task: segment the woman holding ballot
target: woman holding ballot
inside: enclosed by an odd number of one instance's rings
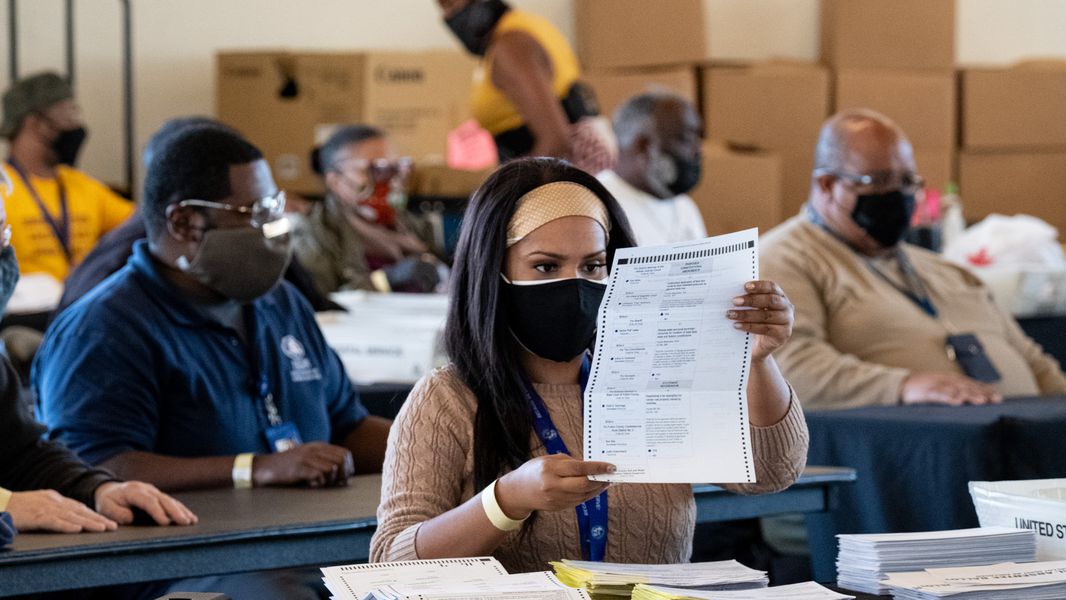
[[[518,159],[502,167],[475,193],[465,215],[456,255],[446,337],[451,364],[424,377],[414,389],[392,427],[384,468],[378,530],[371,544],[371,561],[384,561],[494,555],[512,572],[543,570],[549,561],[565,558],[643,563],[677,563],[690,559],[696,512],[691,484],[610,484],[588,480],[589,475],[613,473],[614,465],[579,459],[583,444],[582,393],[600,305],[614,251],[634,245],[632,235],[620,206],[595,178],[555,158]],[[808,436],[801,407],[770,355],[790,338],[794,309],[780,288],[771,281],[751,281],[733,305],[758,310],[732,310],[721,314],[738,329],[753,334],[752,360],[747,393],[757,483],[724,486],[734,491],[751,494],[777,491],[793,483],[805,464]]]

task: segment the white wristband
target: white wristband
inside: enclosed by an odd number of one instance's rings
[[[252,470],[254,455],[253,453],[244,453],[236,455],[231,473],[234,489],[247,489],[253,487]]]
[[[525,519],[519,520],[515,520],[508,517],[500,507],[496,498],[495,491],[496,481],[493,481],[482,491],[481,496],[482,505],[487,517],[496,528],[502,531],[512,531],[521,527]]]

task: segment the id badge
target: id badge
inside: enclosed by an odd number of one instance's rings
[[[291,422],[284,422],[279,425],[270,427],[265,432],[266,436],[274,452],[283,452],[294,448],[302,444],[302,440],[296,426]]]
[[[975,380],[987,383],[998,382],[1002,377],[986,354],[982,345],[975,335],[971,334],[959,334],[946,337],[946,351],[949,357],[959,365],[966,375]]]

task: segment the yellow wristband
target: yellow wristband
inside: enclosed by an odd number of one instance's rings
[[[12,495],[11,491],[4,488],[0,487],[0,513],[5,511]]]
[[[252,474],[252,469],[254,453],[243,453],[236,456],[231,473],[234,489],[247,489],[253,487]]]
[[[386,274],[383,270],[379,269],[370,273],[370,281],[376,291],[384,293],[391,292],[391,287]]]
[[[495,527],[502,531],[512,531],[521,527],[525,519],[519,520],[515,520],[508,517],[503,511],[499,505],[495,493],[495,480],[482,491],[481,496],[482,505],[486,515]]]

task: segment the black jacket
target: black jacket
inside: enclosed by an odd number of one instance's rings
[[[15,492],[52,489],[67,497],[75,499],[95,508],[94,492],[102,484],[116,479],[107,472],[89,467],[64,446],[41,438],[45,428],[34,420],[20,398],[20,386],[16,374],[6,357],[0,357],[0,438],[0,486]]]

